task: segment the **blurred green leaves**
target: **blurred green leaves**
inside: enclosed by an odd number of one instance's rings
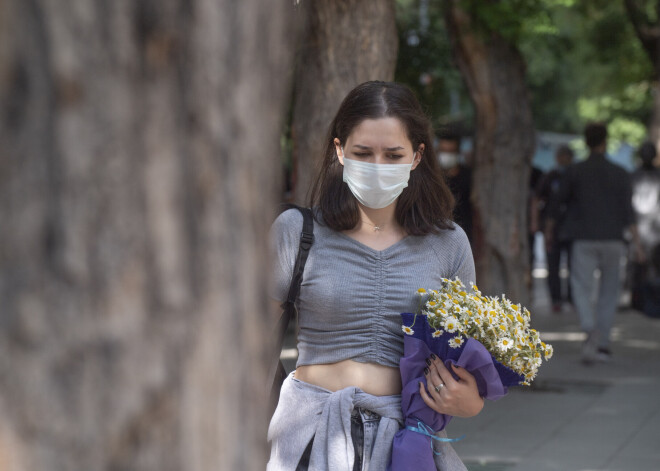
[[[608,122],[612,139],[624,139],[635,146],[644,139],[652,108],[651,84],[653,79],[653,68],[636,35],[622,1],[602,0],[461,0],[461,4],[485,34],[494,30],[520,49],[527,63],[527,76],[536,125],[539,130],[580,134],[585,123],[594,120]],[[462,120],[469,128],[473,111],[462,79],[453,62],[442,10],[446,0],[396,0],[400,43],[396,78],[414,88],[437,123]],[[650,17],[656,14],[655,2],[647,2]]]
[[[453,61],[450,42],[446,31],[441,1],[397,0],[397,26],[399,34],[399,50],[395,76],[395,80],[405,83],[415,91],[427,112],[432,118],[434,126],[438,127],[450,121],[458,121],[471,122],[473,118],[473,109],[463,80]]]

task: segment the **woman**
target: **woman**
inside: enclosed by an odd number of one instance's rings
[[[311,192],[310,204],[315,210],[315,241],[308,258],[297,303],[299,320],[297,368],[282,385],[279,402],[269,428],[269,440],[273,443],[268,470],[319,469],[337,470],[386,469],[391,456],[392,438],[402,424],[400,405],[401,380],[398,365],[404,350],[400,314],[418,309],[417,289],[439,287],[443,278],[459,277],[466,285],[474,279],[474,263],[466,235],[451,219],[453,200],[433,156],[431,125],[411,91],[398,83],[367,82],[353,89],[343,101],[329,129],[323,165]],[[438,358],[430,358],[425,372],[429,390],[420,384],[420,393],[428,406],[441,413],[464,417],[474,416],[484,407],[473,376],[457,367],[452,375]],[[282,213],[272,227],[275,275],[275,300],[284,301],[291,280],[303,219],[296,209]],[[435,446],[442,453],[435,458],[439,469],[466,469],[447,443]]]

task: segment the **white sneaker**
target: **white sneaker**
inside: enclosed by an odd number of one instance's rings
[[[586,339],[582,346],[582,362],[586,365],[590,365],[594,363],[597,359],[597,355],[595,343],[595,339],[593,334],[589,334]]]
[[[596,360],[602,363],[610,363],[612,360],[612,355],[611,351],[607,348],[601,347],[599,347],[596,352]]]

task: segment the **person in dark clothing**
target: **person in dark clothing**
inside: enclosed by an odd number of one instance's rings
[[[438,150],[437,157],[444,174],[447,183],[455,199],[454,220],[465,232],[471,245],[472,243],[472,237],[473,221],[471,199],[470,199],[472,184],[472,173],[470,168],[462,163],[460,151],[461,137],[457,132],[448,128],[444,128],[438,134]]]
[[[642,286],[641,307],[641,311],[649,317],[660,318],[660,243],[655,245],[651,251],[650,258],[651,265],[650,268],[650,274],[646,280],[645,279]]]
[[[561,232],[561,228],[566,208],[559,205],[557,218],[550,232],[546,222],[550,216],[549,211],[551,207],[558,205],[557,197],[561,180],[569,166],[573,163],[574,154],[571,148],[566,145],[561,145],[555,153],[556,167],[548,172],[541,180],[535,191],[536,199],[535,208],[538,214],[539,228],[544,234],[548,276],[548,283],[551,299],[553,312],[561,312],[562,302],[570,302],[570,282],[562,295],[562,287],[560,275],[560,267],[562,255],[566,258],[570,270],[570,241],[565,238]]]
[[[532,272],[534,264],[534,250],[536,233],[540,231],[541,227],[535,209],[536,205],[535,190],[545,175],[541,169],[533,165],[531,166],[529,180],[529,190],[527,202],[528,226],[529,272],[527,278],[528,287],[531,289],[532,283]]]
[[[624,231],[630,229],[637,257],[642,252],[635,224],[632,203],[632,189],[629,174],[622,168],[606,159],[607,127],[600,123],[593,123],[586,126],[584,134],[590,154],[587,159],[568,168],[566,175],[561,181],[557,199],[559,204],[553,207],[553,225],[559,217],[559,205],[566,204],[566,214],[563,225],[568,239],[572,241],[570,278],[574,305],[580,318],[581,327],[587,337],[583,346],[582,357],[584,363],[590,364],[596,361],[609,361],[611,357],[610,344],[610,333],[618,303],[621,286],[620,268],[622,258],[625,254]],[[597,302],[592,304],[593,288],[598,288]],[[600,272],[598,282],[595,275],[596,271]]]
[[[638,154],[642,164],[634,171],[631,177],[633,192],[633,203],[640,240],[645,253],[645,260],[631,263],[629,268],[631,287],[631,306],[639,310],[643,310],[642,289],[648,277],[650,267],[648,261],[652,250],[660,241],[660,169],[654,166],[654,160],[657,154],[655,146],[650,142],[645,142],[639,147]]]

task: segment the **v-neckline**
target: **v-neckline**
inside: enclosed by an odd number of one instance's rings
[[[382,250],[378,250],[365,244],[345,233],[340,231],[337,232],[342,236],[347,239],[359,247],[373,254],[382,255],[386,253],[391,251],[408,239],[411,235],[407,235]]]

